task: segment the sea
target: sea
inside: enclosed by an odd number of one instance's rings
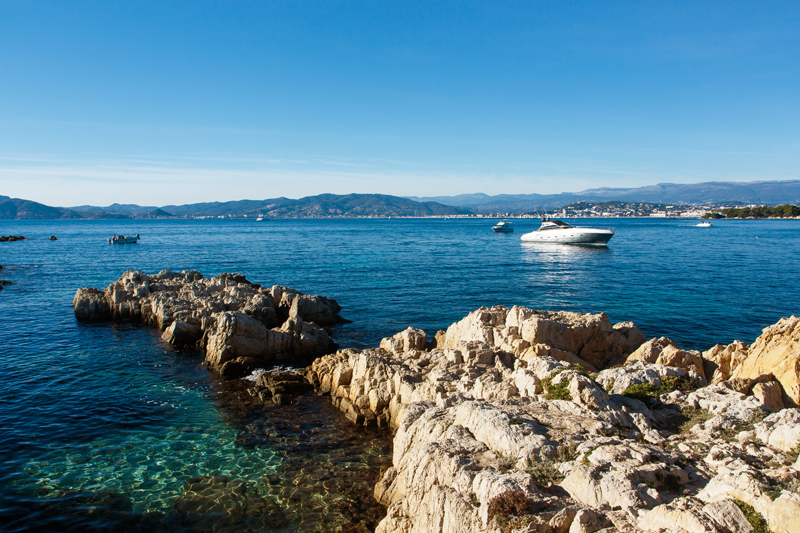
[[[684,348],[702,350],[737,339],[750,344],[764,328],[800,310],[800,220],[717,220],[711,228],[696,228],[697,220],[663,219],[565,219],[571,223],[616,230],[607,247],[522,244],[520,234],[537,229],[539,219],[514,219],[515,233],[495,235],[490,228],[496,219],[276,219],[260,222],[251,219],[0,221],[0,235],[24,235],[26,240],[0,243],[0,280],[11,281],[0,293],[0,531],[372,531],[385,511],[372,498],[372,486],[391,463],[391,434],[352,426],[324,397],[308,394],[285,406],[266,405],[250,395],[247,380],[222,381],[202,365],[202,353],[169,347],[155,330],[137,324],[77,323],[71,301],[78,287],[104,288],[131,268],[145,272],[197,270],[207,277],[234,271],[263,286],[278,284],[336,299],[349,323],[334,327],[333,338],[343,347],[367,348],[412,325],[432,335],[482,306],[500,305],[607,314],[613,322],[634,321],[649,338],[667,336]],[[107,238],[117,234],[140,234],[139,244],[110,245]]]

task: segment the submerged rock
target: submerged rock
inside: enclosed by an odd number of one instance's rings
[[[221,530],[260,531],[281,529],[288,524],[282,508],[270,498],[260,494],[256,487],[239,480],[232,480],[219,476],[206,476],[186,480],[182,493],[173,506],[180,517],[183,525],[193,529],[208,530],[209,516],[214,516],[213,530]]]
[[[205,278],[197,271],[172,272],[167,269],[153,276],[130,270],[103,291],[93,288],[82,288],[77,291],[73,301],[76,318],[81,321],[111,320],[141,322],[160,329],[164,340],[178,346],[197,346],[204,349],[207,363],[227,376],[241,377],[256,368],[294,361],[305,361],[334,351],[337,347],[323,327],[337,323],[341,307],[334,300],[319,296],[306,295],[279,285],[268,289],[249,282],[242,274],[223,274],[214,278]]]

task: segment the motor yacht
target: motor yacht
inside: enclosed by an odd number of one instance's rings
[[[707,221],[704,221],[697,224],[696,223],[696,227],[700,227],[707,228],[712,227],[712,223]]]
[[[511,222],[500,221],[496,225],[492,226],[493,231],[497,233],[509,233],[514,231],[513,226],[512,228]]]
[[[569,244],[584,244],[605,245],[616,232],[610,230],[581,227],[575,227],[562,221],[545,218],[543,218],[541,226],[537,231],[525,234],[521,236],[521,240],[527,242]]]

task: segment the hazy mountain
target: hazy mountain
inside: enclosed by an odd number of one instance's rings
[[[373,216],[379,217],[392,216],[442,216],[472,213],[470,209],[443,205],[433,202],[418,202],[395,196],[372,194],[358,194],[342,195],[324,194],[295,200],[284,198],[261,200],[248,200],[191,204],[158,208],[116,204],[106,207],[82,206],[72,209],[50,207],[26,200],[12,199],[0,202],[0,219],[43,218],[151,218],[181,216],[236,216],[261,214],[276,218],[356,217]]]
[[[448,206],[433,202],[419,202],[395,196],[372,194],[358,194],[342,195],[324,194],[295,200],[284,198],[261,200],[247,200],[193,204],[178,206],[164,206],[163,209],[176,215],[202,216],[247,215],[263,214],[275,218],[357,217],[368,216],[424,216],[466,214],[472,211],[468,209]]]
[[[105,207],[86,205],[66,208],[73,211],[81,213],[97,212],[118,213],[130,215],[141,215],[149,213],[156,209],[156,206],[141,206],[134,204],[123,204],[115,203]]]
[[[77,213],[64,208],[52,207],[28,200],[5,197],[0,197],[0,219],[77,219],[82,217]]]
[[[696,205],[724,203],[746,203],[772,205],[800,203],[800,179],[790,181],[768,181],[744,183],[728,182],[708,182],[696,184],[676,184],[666,183],[636,188],[597,188],[574,193],[564,193],[548,195],[532,194],[508,195],[504,194],[492,196],[479,193],[453,196],[421,197],[408,197],[416,201],[434,201],[449,205],[469,207],[479,212],[498,211],[521,212],[557,208],[578,201],[589,202],[617,201],[685,204]]]

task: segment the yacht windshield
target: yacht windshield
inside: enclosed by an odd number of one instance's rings
[[[563,229],[572,228],[572,226],[564,222],[557,220],[546,220],[542,222],[542,225],[539,230],[540,231],[558,229]]]

